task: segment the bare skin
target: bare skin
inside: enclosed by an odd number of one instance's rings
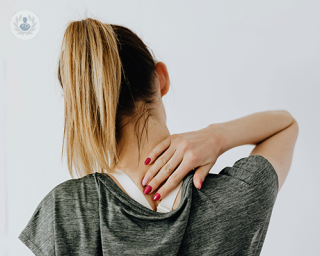
[[[283,185],[289,171],[299,130],[296,120],[292,117],[290,113],[284,110],[275,110],[271,111],[265,111],[256,113],[223,123],[212,124],[205,128],[198,131],[172,135],[157,145],[149,155],[151,167],[145,175],[149,177],[153,177],[149,183],[152,188],[157,189],[157,185],[164,180],[168,180],[158,192],[164,197],[171,191],[171,188],[175,188],[180,180],[189,173],[191,169],[197,168],[193,180],[196,185],[200,178],[203,182],[207,175],[219,156],[230,149],[242,145],[251,144],[256,145],[249,155],[261,155],[271,163],[278,175],[279,183],[278,192]],[[169,170],[174,170],[171,175]],[[177,168],[176,163],[180,164]],[[158,153],[162,153],[160,157]]]
[[[170,135],[169,131],[166,124],[166,115],[163,103],[162,98],[168,92],[169,88],[170,82],[166,66],[163,62],[159,62],[156,64],[157,78],[155,82],[156,90],[155,97],[155,102],[152,107],[154,109],[153,116],[149,117],[147,121],[146,128],[148,129],[148,133],[143,132],[141,143],[140,156],[140,160],[138,163],[139,153],[135,128],[135,120],[124,127],[122,135],[118,144],[119,157],[116,168],[117,168],[125,172],[134,182],[143,194],[145,188],[142,184],[141,181],[151,165],[145,165],[144,162],[150,151],[159,143]],[[157,191],[166,182],[159,183],[159,187],[148,194],[144,194],[146,198],[155,211],[157,206],[161,201],[162,197],[158,201],[153,201],[153,198]],[[142,117],[139,121],[138,129],[140,135],[146,117]],[[181,194],[179,193],[176,199],[175,206],[179,205]],[[120,185],[113,176],[113,178],[117,184],[121,189]]]
[[[154,102],[151,107],[155,110],[152,116],[147,119],[146,126],[148,133],[143,133],[141,142],[140,161],[138,161],[139,154],[135,128],[135,122],[130,123],[124,127],[122,135],[118,143],[119,157],[116,168],[125,172],[134,182],[143,194],[145,187],[141,184],[144,177],[148,178],[147,184],[153,189],[145,196],[154,211],[162,199],[166,197],[192,169],[196,168],[193,180],[194,187],[199,188],[219,156],[230,149],[238,146],[247,144],[256,145],[250,155],[262,155],[274,166],[279,178],[279,191],[282,186],[290,169],[295,144],[298,134],[298,126],[296,121],[286,110],[266,111],[256,113],[223,123],[211,124],[207,127],[197,131],[171,135],[166,124],[166,115],[162,98],[169,91],[170,82],[166,65],[162,62],[157,62],[156,67],[157,77],[154,84],[155,88]],[[176,199],[174,208],[178,207],[181,200],[181,190]],[[141,118],[138,126],[140,130],[144,125],[145,118]],[[158,192],[161,198],[153,202],[153,197]],[[144,161],[149,157],[151,161],[145,166]],[[119,183],[115,181],[120,188]]]

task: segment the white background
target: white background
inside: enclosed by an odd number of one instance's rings
[[[320,2],[308,0],[230,1],[146,1],[63,1],[39,1],[8,1],[1,3],[0,18],[0,84],[0,201],[0,255],[20,256],[33,254],[17,237],[28,222],[37,206],[47,193],[57,185],[71,178],[61,159],[61,152],[63,128],[63,103],[56,73],[61,39],[68,21],[82,19],[87,9],[88,16],[107,22],[126,26],[135,31],[154,52],[159,61],[166,62],[171,80],[170,92],[164,97],[170,133],[178,133],[200,129],[212,123],[223,122],[260,111],[283,109],[288,110],[297,120],[300,130],[289,175],[278,195],[261,255],[283,256],[320,255],[319,241],[320,237],[320,198],[319,141],[320,121]],[[12,14],[23,9],[34,11],[40,19],[41,28],[37,37],[26,41],[20,40],[12,35],[9,24]],[[254,146],[246,145],[230,150],[220,157],[210,172],[217,173],[225,166],[232,166],[237,159],[248,156]]]

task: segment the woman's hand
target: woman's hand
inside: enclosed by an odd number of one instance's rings
[[[161,196],[157,200],[165,198],[173,189],[177,187],[181,180],[192,170],[196,168],[193,180],[194,186],[200,189],[204,180],[217,159],[222,153],[223,144],[224,138],[218,134],[220,129],[219,124],[212,124],[207,127],[197,131],[171,135],[156,146],[149,154],[150,162],[147,164],[153,164],[146,174],[143,180],[147,180],[148,184],[142,184],[143,186],[147,185],[151,186],[151,190],[148,193],[155,191],[164,181],[166,181],[157,192]]]

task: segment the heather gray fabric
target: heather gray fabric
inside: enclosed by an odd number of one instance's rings
[[[38,206],[24,230],[19,234],[19,239],[29,247],[35,255],[144,255],[191,255],[195,256],[216,255],[222,256],[229,255],[260,255],[267,231],[274,204],[276,200],[278,189],[278,176],[269,161],[259,154],[239,159],[232,167],[226,167],[217,174],[209,173],[199,191],[192,183],[194,170],[184,178],[180,205],[173,211],[166,213],[155,212],[138,203],[119,188],[116,184],[108,175],[99,173],[91,174],[79,179],[68,180],[57,186],[47,194]]]

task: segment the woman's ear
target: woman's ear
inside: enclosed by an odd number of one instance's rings
[[[156,71],[158,75],[160,85],[160,89],[161,97],[162,97],[167,94],[168,91],[170,86],[170,81],[169,76],[166,65],[162,62],[157,62],[156,65]]]

